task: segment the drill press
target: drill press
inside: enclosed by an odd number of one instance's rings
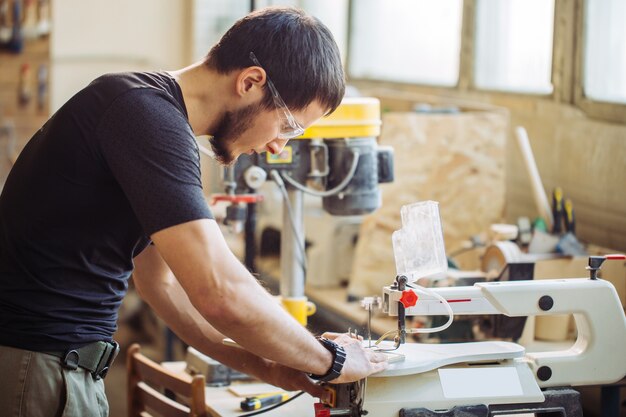
[[[376,137],[380,134],[380,105],[378,100],[373,98],[345,98],[333,114],[322,119],[307,129],[303,135],[289,142],[280,154],[274,155],[266,152],[256,155],[241,155],[233,166],[225,168],[223,176],[226,194],[216,197],[231,203],[227,210],[226,222],[232,225],[242,224],[251,213],[246,213],[246,204],[260,201],[257,191],[267,179],[274,180],[283,195],[283,214],[280,261],[281,269],[280,292],[285,308],[301,323],[305,325],[312,309],[304,294],[306,256],[305,251],[303,219],[303,198],[305,193],[321,197],[324,210],[334,216],[362,215],[372,212],[381,205],[381,194],[378,184],[393,181],[393,152],[391,148],[377,145]]]

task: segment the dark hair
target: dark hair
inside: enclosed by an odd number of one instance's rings
[[[221,73],[225,73],[253,66],[249,53],[253,52],[289,108],[293,110],[301,110],[317,99],[331,114],[340,103],[345,92],[345,80],[338,48],[330,31],[320,20],[297,9],[289,7],[268,7],[249,14],[236,22],[210,50],[204,61],[207,65]],[[263,104],[267,108],[271,108],[274,104],[271,94],[267,88]]]

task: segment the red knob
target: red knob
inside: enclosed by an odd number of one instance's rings
[[[411,290],[406,290],[402,292],[402,295],[399,301],[403,304],[405,308],[409,308],[410,307],[415,306],[416,303],[418,299],[418,296]]]

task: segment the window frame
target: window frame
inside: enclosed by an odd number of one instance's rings
[[[584,28],[585,18],[586,0],[575,0],[576,5],[575,16],[575,41],[576,45],[575,52],[573,104],[583,110],[589,117],[606,121],[626,124],[626,104],[622,103],[616,103],[604,101],[594,100],[586,96],[584,90],[585,38]]]
[[[476,4],[478,0],[462,0],[462,8],[461,35],[459,69],[457,84],[452,86],[445,86],[436,84],[410,83],[385,79],[354,77],[348,72],[349,81],[358,82],[373,82],[388,86],[404,87],[408,86],[415,87],[422,87],[444,92],[455,92],[453,91],[484,93],[534,98],[554,98],[556,90],[554,83],[555,76],[554,51],[557,45],[556,36],[553,36],[553,45],[551,79],[553,87],[552,93],[541,93],[519,92],[508,90],[478,88],[474,82],[475,50]],[[349,0],[348,43],[353,35],[353,9],[355,0]],[[346,57],[346,67],[348,70],[352,52],[349,47]],[[560,0],[555,0],[555,27],[557,23],[556,3]]]
[[[393,89],[404,88],[410,91],[421,90],[431,94],[471,93],[479,96],[485,94],[525,99],[546,100],[578,107],[586,116],[593,119],[626,124],[626,104],[597,101],[584,96],[583,76],[584,60],[584,20],[585,0],[555,0],[553,35],[551,81],[553,88],[552,92],[547,94],[478,88],[474,83],[476,7],[477,0],[463,0],[462,13],[461,41],[458,80],[456,86],[446,86],[431,84],[404,82],[371,78],[353,77],[348,70],[352,52],[349,46],[353,35],[353,10],[356,0],[349,0],[348,11],[346,69],[349,81],[357,84],[376,83],[385,89]]]

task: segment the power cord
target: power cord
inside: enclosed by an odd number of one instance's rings
[[[341,183],[332,189],[331,190],[323,191],[314,190],[299,183],[286,173],[283,178],[286,181],[295,188],[305,193],[319,197],[329,197],[340,193],[349,183],[353,179],[357,169],[360,156],[359,150],[352,149],[353,159],[348,173]]]
[[[433,333],[445,330],[451,325],[454,319],[454,313],[448,301],[439,294],[427,288],[417,285],[406,284],[408,285],[406,286],[421,294],[433,297],[440,301],[444,306],[449,317],[447,322],[440,326],[432,328],[410,328],[406,329],[406,334],[425,333]],[[393,351],[399,348],[400,344],[398,340],[399,330],[394,329],[384,333],[374,344],[378,345],[390,336],[394,335],[397,338],[393,348],[385,349],[379,349],[384,352],[389,351]]]
[[[449,317],[447,322],[440,326],[433,328],[410,328],[406,330],[408,334],[421,333],[433,333],[442,331],[447,329],[452,324],[454,317],[454,313],[448,301],[439,294],[427,288],[418,285],[414,285],[408,284],[407,286],[412,289],[424,295],[431,296],[439,300],[444,306]]]

